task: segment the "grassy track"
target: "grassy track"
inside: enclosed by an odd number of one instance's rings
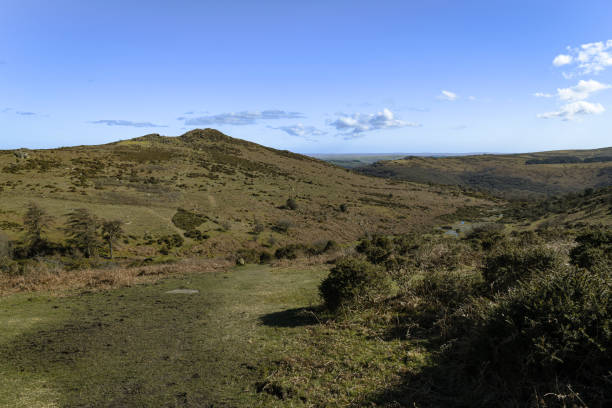
[[[72,294],[58,298],[38,293],[13,295],[0,300],[0,407],[152,407],[207,406],[222,407],[279,405],[280,400],[267,393],[257,393],[255,385],[261,375],[258,367],[285,351],[292,338],[309,330],[302,324],[285,324],[291,310],[317,303],[316,286],[325,273],[324,268],[296,269],[276,269],[265,266],[250,266],[224,272],[193,275],[146,285],[104,292]],[[198,289],[198,294],[166,294],[176,288]]]

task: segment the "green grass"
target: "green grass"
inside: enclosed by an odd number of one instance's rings
[[[252,266],[221,273],[193,275],[180,279],[170,279],[157,284],[97,293],[86,293],[55,297],[39,293],[6,297],[0,300],[0,319],[3,329],[0,335],[0,406],[14,407],[53,406],[202,406],[242,406],[267,405],[277,398],[265,393],[258,393],[254,385],[259,379],[259,364],[281,350],[284,342],[305,327],[274,327],[276,319],[273,315],[262,325],[261,316],[318,303],[315,288],[325,271],[319,268],[306,270],[280,269]],[[201,292],[194,295],[168,294],[164,292],[176,288],[194,288]]]
[[[223,272],[191,275],[128,288],[92,293],[67,293],[62,296],[51,296],[42,292],[13,295],[0,299],[0,323],[4,329],[0,334],[0,407],[176,407],[333,406],[364,405],[378,392],[399,383],[407,372],[417,372],[426,362],[426,354],[419,345],[396,339],[387,339],[366,323],[376,316],[361,315],[347,320],[326,321],[314,312],[319,302],[317,286],[328,270],[323,266],[274,268],[267,266],[246,266]],[[198,289],[198,294],[166,294],[170,290],[180,288]]]

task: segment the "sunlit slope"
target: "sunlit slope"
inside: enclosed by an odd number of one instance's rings
[[[209,239],[196,243],[188,239],[186,247],[195,254],[210,255],[232,251],[243,245],[273,244],[277,242],[311,242],[330,238],[339,242],[352,240],[368,231],[405,231],[432,224],[439,215],[452,212],[459,206],[487,204],[482,200],[465,196],[458,189],[435,187],[363,176],[309,157],[269,148],[225,135],[213,129],[191,131],[179,137],[153,135],[97,146],[83,146],[46,150],[0,151],[0,229],[14,239],[20,237],[22,217],[27,203],[34,200],[56,218],[50,238],[63,240],[61,228],[67,212],[76,208],[86,208],[103,219],[122,219],[130,241],[183,232],[172,220],[179,207],[202,216],[198,230],[208,235]],[[295,200],[298,209],[285,208],[289,197]],[[257,235],[251,233],[257,223],[263,225],[263,232]],[[277,228],[279,222],[289,227],[287,231]],[[141,246],[136,249],[146,255],[147,247]]]
[[[573,150],[507,155],[492,155],[494,154],[450,157],[416,157],[412,156],[397,160],[379,162],[359,169],[364,174],[388,177],[418,182],[465,186],[492,191],[496,193],[514,197],[553,195],[582,190],[589,187],[603,187],[612,185],[612,147],[592,150]]]

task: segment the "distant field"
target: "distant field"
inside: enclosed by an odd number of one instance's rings
[[[355,154],[312,154],[311,156],[342,167],[352,169],[381,161],[398,160],[410,155],[428,157],[460,156],[463,154],[445,153],[401,153],[379,154],[361,154],[357,153]]]
[[[612,185],[612,147],[592,150],[573,150],[504,155],[488,154],[451,157],[423,157],[411,156],[398,159],[379,162],[355,169],[363,174],[426,183],[464,186],[487,191],[513,198],[541,197],[579,191],[589,188],[598,188]]]

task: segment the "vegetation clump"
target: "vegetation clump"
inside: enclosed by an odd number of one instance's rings
[[[190,231],[194,230],[207,220],[206,216],[196,213],[188,211],[182,208],[178,208],[175,214],[172,219],[173,224],[177,227],[181,229],[186,231]]]
[[[352,258],[347,258],[341,260],[332,268],[328,277],[323,280],[319,288],[321,296],[327,308],[331,310],[336,310],[343,306],[349,307],[370,304],[382,298],[389,293],[390,287],[390,281],[387,275],[379,268],[363,260]]]

